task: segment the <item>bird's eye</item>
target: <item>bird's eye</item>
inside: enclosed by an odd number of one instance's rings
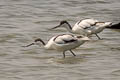
[[[77,38],[82,38],[82,36],[77,36]]]
[[[41,40],[39,37],[37,40],[36,38],[34,42],[42,41]]]
[[[64,20],[63,22],[62,20],[60,24],[63,24],[68,22]]]

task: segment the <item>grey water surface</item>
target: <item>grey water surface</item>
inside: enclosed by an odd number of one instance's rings
[[[53,50],[45,50],[42,46],[32,46],[27,48],[21,47],[32,42],[33,42],[33,40],[40,37],[41,38],[46,42],[53,36],[58,34],[69,33],[64,29],[48,30],[51,28],[59,24],[59,21],[63,20],[67,20],[72,26],[79,20],[86,18],[93,18],[97,19],[101,21],[110,21],[114,23],[112,24],[120,22],[120,0],[0,0],[0,80],[120,80],[120,30],[105,29],[105,30],[99,34],[99,36],[104,39],[100,40],[98,40],[93,34],[91,42],[86,42],[86,43],[73,51],[75,52],[77,56],[73,57],[71,53],[67,52],[66,54],[66,58],[65,59],[61,58],[63,57],[62,52],[58,52]]]

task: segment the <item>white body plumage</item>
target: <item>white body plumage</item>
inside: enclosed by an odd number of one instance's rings
[[[63,35],[59,35],[51,38],[48,42],[44,47],[47,49],[54,49],[60,51],[64,51],[68,50],[73,49],[80,46],[81,45],[86,41],[89,40],[88,37],[85,37],[77,38],[77,36],[70,35],[66,34],[61,34]]]
[[[86,19],[84,20],[78,21],[74,26],[72,29],[73,32],[76,33],[85,35],[89,35],[99,33],[105,29],[105,27],[112,25],[111,24],[111,22],[101,22],[97,20],[93,19]]]

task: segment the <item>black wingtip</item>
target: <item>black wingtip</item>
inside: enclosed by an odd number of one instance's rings
[[[118,23],[113,25],[112,25],[106,28],[115,29],[120,29],[120,23]]]

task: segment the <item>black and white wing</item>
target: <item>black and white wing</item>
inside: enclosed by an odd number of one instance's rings
[[[85,19],[83,20],[82,20],[78,22],[78,26],[84,29],[88,29],[88,30],[94,27],[96,23],[97,21],[98,23],[98,20],[92,19]]]
[[[72,43],[78,40],[77,39],[77,38],[72,35],[70,35],[66,34],[68,35],[63,34],[65,35],[60,35],[58,36],[54,39],[55,43],[60,44],[65,44]]]

